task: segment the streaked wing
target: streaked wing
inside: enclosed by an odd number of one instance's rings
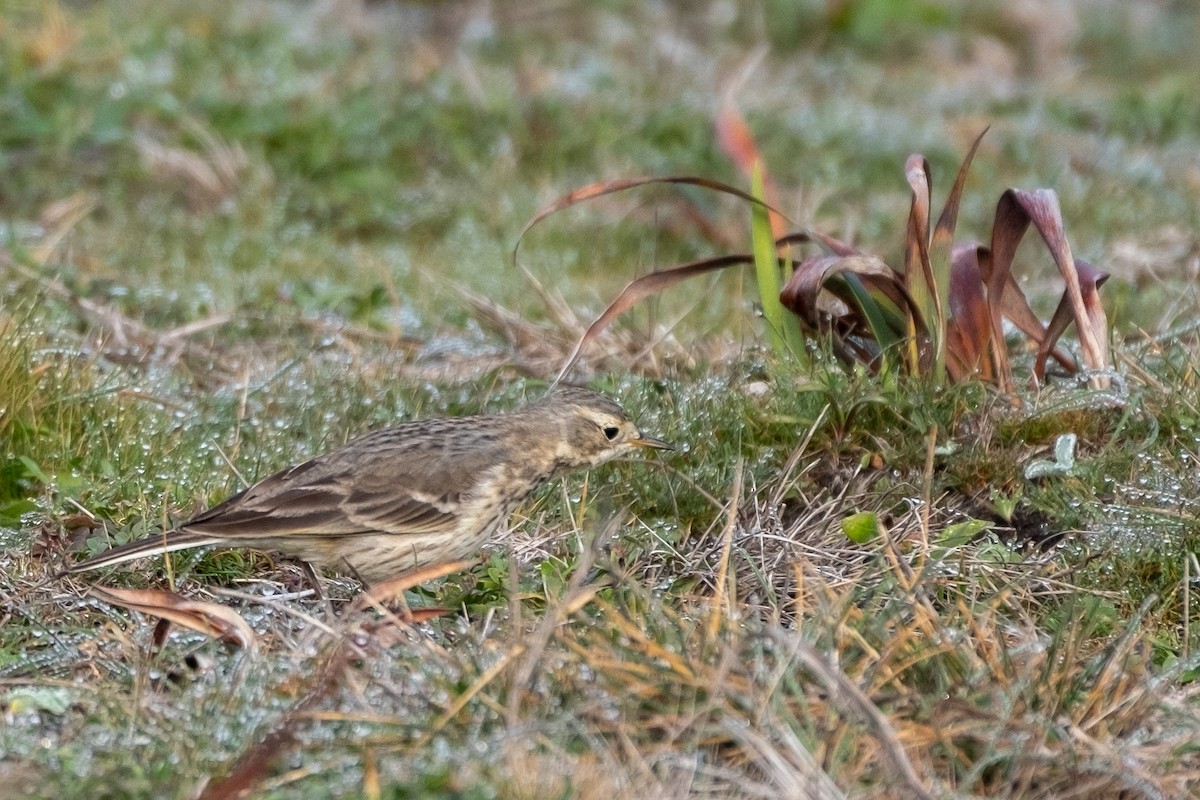
[[[353,491],[342,505],[348,519],[370,530],[381,530],[398,533],[421,533],[445,530],[453,526],[457,518],[457,506],[444,497],[437,498],[405,492],[399,494],[394,490],[386,492]]]
[[[454,525],[463,489],[470,490],[478,479],[480,460],[439,457],[430,452],[418,453],[415,448],[384,444],[374,449],[360,448],[349,458],[346,447],[274,475],[192,519],[180,527],[193,532],[229,539],[255,539],[310,534],[339,536],[380,531],[401,534],[444,530]],[[451,494],[446,487],[458,487],[460,491]],[[495,463],[487,456],[481,463]]]

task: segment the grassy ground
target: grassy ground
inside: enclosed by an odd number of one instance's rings
[[[1200,780],[1200,710],[1195,699],[1200,397],[1195,341],[1200,119],[1193,97],[1198,16],[1184,4],[974,4],[772,1],[744,14],[736,4],[134,2],[103,4],[12,3],[0,9],[0,225],[0,436],[0,598],[0,785],[28,797],[188,797],[249,787],[261,797],[1185,797]],[[1000,192],[1010,185],[1056,189],[1074,251],[1105,268],[1117,388],[1100,397],[1063,378],[1012,399],[980,386],[939,387],[777,357],[764,348],[749,276],[702,278],[634,311],[585,355],[576,377],[619,398],[645,429],[682,445],[677,455],[609,466],[549,489],[524,508],[479,565],[407,592],[409,604],[449,611],[414,627],[350,607],[351,583],[331,581],[332,617],[292,567],[246,551],[178,555],[100,577],[107,586],[167,588],[237,610],[256,641],[239,649],[178,629],[159,644],[154,619],[89,598],[87,581],[46,580],[73,554],[149,533],[278,469],[370,428],[422,416],[509,407],[540,392],[587,323],[634,274],[746,245],[746,208],[691,190],[649,190],[561,213],[533,230],[510,259],[520,229],[543,203],[591,180],[646,174],[697,174],[739,182],[717,145],[711,121],[723,88],[756,62],[737,94],[794,220],[897,257],[909,205],[901,167],[910,151],[927,154],[942,192],[972,137],[991,124],[970,179],[959,228],[982,238]],[[1020,275],[1038,310],[1056,302],[1053,265],[1029,246]],[[875,518],[862,543],[848,538],[843,522]],[[1055,463],[1055,443],[1072,432],[1078,447]]]

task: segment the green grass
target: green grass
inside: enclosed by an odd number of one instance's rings
[[[0,46],[0,443],[0,783],[24,797],[189,797],[242,763],[258,797],[776,797],[825,781],[850,797],[894,797],[908,763],[935,797],[1182,797],[1198,779],[1194,584],[1200,535],[1200,364],[1195,355],[1195,153],[1200,119],[1185,102],[1198,17],[1188,9],[1056,11],[1069,17],[1016,17],[994,2],[957,12],[942,4],[775,2],[750,13],[613,3],[559,10],[436,4],[307,6],[255,3],[20,4],[5,11]],[[1056,189],[1074,251],[1115,273],[1102,292],[1112,323],[1118,404],[1065,380],[1008,399],[977,385],[942,387],[840,367],[817,348],[803,367],[768,350],[749,274],[685,283],[630,315],[585,352],[580,376],[620,400],[646,430],[678,444],[678,453],[610,465],[549,487],[514,516],[511,533],[471,568],[406,592],[407,602],[449,611],[412,629],[348,609],[353,585],[328,584],[333,619],[292,567],[246,551],[172,556],[172,580],[182,595],[235,608],[256,632],[253,654],[177,628],[159,648],[152,618],[85,597],[88,581],[49,579],[75,553],[144,535],[362,431],[410,419],[511,407],[542,391],[585,324],[637,273],[749,245],[745,206],[683,189],[607,199],[554,216],[521,242],[520,261],[558,302],[549,303],[509,261],[516,235],[538,207],[572,187],[617,176],[688,173],[738,181],[715,144],[711,119],[721,84],[762,40],[771,48],[739,98],[792,218],[897,259],[907,212],[903,159],[922,151],[944,178],[983,124],[993,124],[969,178],[958,230],[983,235],[1002,186]],[[1029,246],[1019,267],[1035,309],[1050,313],[1049,260]],[[161,560],[97,577],[105,585],[166,589]],[[1079,437],[1069,466],[1031,478],[1064,433]],[[855,544],[841,526],[853,514],[873,514],[883,532]],[[467,301],[470,291],[511,311],[503,324]]]

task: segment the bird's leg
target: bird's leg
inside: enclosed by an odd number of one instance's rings
[[[299,562],[305,575],[311,584],[316,598],[324,603],[328,618],[332,621],[335,617],[335,613],[330,599],[324,595],[321,588],[319,578],[312,565],[308,561],[300,560]]]

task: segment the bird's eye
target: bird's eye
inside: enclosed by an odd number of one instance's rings
[[[617,438],[619,434],[619,429],[614,426],[603,427],[603,432],[606,438],[611,441]]]

